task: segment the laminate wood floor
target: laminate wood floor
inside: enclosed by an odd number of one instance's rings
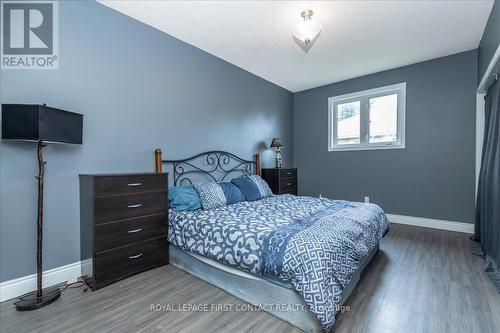
[[[334,332],[461,332],[500,333],[500,294],[496,293],[483,271],[484,261],[470,253],[470,242],[465,234],[393,224],[391,232],[381,243],[381,250],[367,268],[357,288],[347,302],[351,310],[338,315]],[[211,311],[207,312],[156,312],[150,310],[151,304],[164,304],[179,309],[180,304],[220,304],[235,307],[247,305],[223,291],[204,282],[172,266],[168,265],[129,278],[94,292],[83,292],[82,288],[65,290],[61,299],[51,305],[34,312],[16,312],[11,301],[0,303],[0,332],[200,332],[301,332],[297,328],[264,312]]]

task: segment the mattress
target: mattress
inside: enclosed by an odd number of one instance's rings
[[[221,263],[214,260],[209,259],[197,254],[189,252],[184,252],[188,255],[202,262],[215,268],[236,276],[253,280],[258,280],[260,281],[265,280],[272,283],[285,288],[289,289],[294,290],[294,288],[291,284],[281,280],[271,275],[263,275],[257,276],[232,267]],[[183,250],[176,247],[176,249]],[[174,248],[174,254],[176,251]]]
[[[297,305],[296,309],[300,311],[280,311],[272,307],[267,307],[265,310],[275,316],[307,332],[322,332],[322,327],[316,315],[309,311],[301,295],[296,292],[291,284],[279,280],[270,276],[257,276],[203,257],[183,250],[172,244],[169,247],[169,263],[231,294],[240,299],[253,305],[284,304]],[[379,250],[378,243],[366,258],[362,260],[357,271],[353,275],[350,281],[343,290],[341,304],[344,305],[359,281],[363,271]]]

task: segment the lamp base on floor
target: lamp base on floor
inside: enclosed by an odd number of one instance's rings
[[[38,309],[44,306],[52,303],[57,300],[61,296],[61,292],[59,288],[48,288],[42,290],[42,296],[38,297],[36,291],[32,292],[21,297],[14,303],[17,311],[30,311]]]

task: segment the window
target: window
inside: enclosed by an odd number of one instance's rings
[[[405,104],[406,82],[394,85],[388,86],[329,98],[329,130],[328,147],[329,151],[360,150],[405,148]]]

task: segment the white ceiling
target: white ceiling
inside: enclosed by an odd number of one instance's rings
[[[359,76],[477,48],[494,1],[485,0],[473,1],[246,1],[99,1],[110,7],[210,53],[293,92],[299,91]],[[322,33],[307,54],[293,40],[292,35],[295,25],[301,20],[300,12],[309,8],[314,10],[314,16],[322,25]]]

